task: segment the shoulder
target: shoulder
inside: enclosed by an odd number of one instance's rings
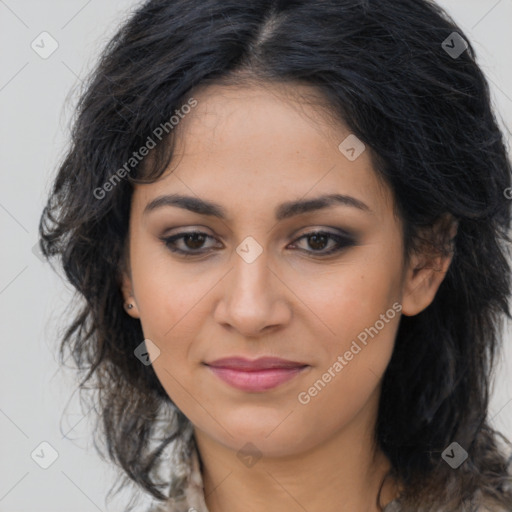
[[[169,500],[165,502],[156,503],[146,512],[209,512],[206,506],[202,479],[197,451],[193,450],[191,456],[189,468],[189,472],[187,476],[182,501]],[[511,512],[512,506],[506,508],[497,506],[492,504],[479,493],[474,497],[472,508],[467,509],[467,512]],[[508,475],[512,478],[512,445],[502,445],[501,450],[507,460]],[[410,512],[403,508],[399,498],[389,503],[384,507],[383,512]]]
[[[187,469],[181,496],[180,500],[170,499],[165,502],[155,502],[147,512],[209,512],[206,506],[205,500],[203,483],[197,450],[193,447],[190,458],[186,465]]]
[[[512,512],[512,503],[505,506],[496,505],[489,497],[484,496],[482,492],[478,491],[473,497],[469,505],[469,502],[464,509],[464,512]],[[512,445],[502,442],[499,447],[506,460],[507,472],[509,479],[508,483],[504,484],[505,488],[512,492]],[[402,505],[400,498],[397,498],[384,507],[383,512],[413,512]],[[438,512],[444,512],[444,510],[435,511]]]
[[[506,508],[502,506],[497,506],[494,504],[490,503],[488,499],[487,500],[482,498],[482,493],[479,491],[479,495],[476,500],[478,507],[474,512],[510,512],[512,509],[512,502]],[[504,483],[504,487],[510,492],[512,492],[512,445],[503,443],[500,443],[500,450],[506,459],[507,475],[509,477],[507,482]]]

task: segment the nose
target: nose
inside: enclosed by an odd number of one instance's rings
[[[235,330],[245,337],[255,337],[283,327],[290,321],[292,314],[289,289],[284,285],[276,270],[269,267],[267,252],[263,252],[255,261],[248,263],[235,252],[233,256],[234,268],[223,280],[223,284],[219,290],[221,295],[215,307],[214,318],[216,322],[224,326]]]

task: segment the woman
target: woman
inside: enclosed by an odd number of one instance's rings
[[[508,252],[510,162],[490,104],[488,87],[466,36],[440,8],[426,0],[255,1],[251,2],[152,0],[142,4],[110,42],[79,104],[72,145],[60,168],[40,226],[44,255],[60,257],[67,277],[84,300],[62,341],[61,354],[70,351],[84,375],[80,386],[99,408],[101,435],[111,459],[157,502],[154,509],[172,511],[407,511],[512,510],[509,448],[505,438],[493,430],[487,417],[490,378],[510,295]]]

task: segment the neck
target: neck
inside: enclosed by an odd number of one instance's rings
[[[195,429],[195,436],[202,464],[202,472],[206,502],[209,512],[219,512],[227,510],[231,512],[267,512],[271,511],[290,512],[338,512],[343,511],[378,512],[377,497],[384,478],[390,467],[389,461],[373,442],[375,419],[368,416],[376,408],[368,404],[351,423],[322,443],[307,451],[293,452],[286,456],[277,458],[263,457],[250,467],[246,467],[237,456],[237,451],[217,442],[202,431]],[[385,479],[380,496],[380,504],[385,505],[396,497],[396,488],[391,479]]]

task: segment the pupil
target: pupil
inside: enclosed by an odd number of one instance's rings
[[[185,242],[188,248],[195,249],[200,249],[204,241],[204,236],[201,234],[188,234],[185,239]],[[308,237],[310,247],[316,250],[320,250],[324,248],[327,240],[327,236],[323,234],[315,234]]]
[[[193,234],[188,234],[186,238],[185,237],[185,242],[188,247],[193,249],[197,249],[201,247],[201,246],[204,242],[204,236],[200,234],[195,233]],[[192,243],[192,245],[187,243],[187,241],[191,241],[189,240],[194,239]]]
[[[327,238],[326,235],[320,234],[321,235],[316,234],[315,235],[311,235],[309,238],[310,241],[310,246],[314,249],[323,249]],[[323,241],[318,244],[319,239]]]

